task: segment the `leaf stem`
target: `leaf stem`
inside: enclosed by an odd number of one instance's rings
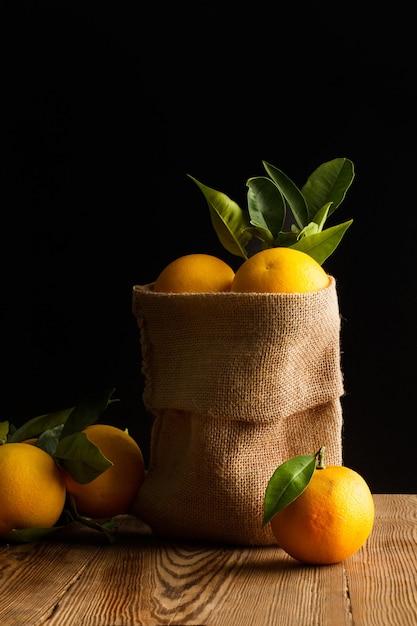
[[[319,450],[316,455],[317,457],[317,462],[316,469],[325,469],[326,467],[324,460],[325,446],[322,446]]]
[[[89,517],[80,514],[77,509],[74,498],[71,494],[67,494],[67,501],[69,508],[65,510],[72,520],[98,531],[103,532],[110,544],[116,541],[115,536],[112,532],[112,529],[117,528],[118,524],[113,518],[106,519],[100,522]]]

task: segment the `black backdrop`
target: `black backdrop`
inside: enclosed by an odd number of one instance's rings
[[[112,384],[121,402],[111,406],[107,419],[129,429],[147,453],[151,418],[143,408],[139,336],[131,310],[131,285],[150,282],[171,259],[192,251],[210,252],[236,264],[222,249],[212,229],[204,197],[185,174],[189,173],[244,205],[246,178],[263,173],[262,159],[280,167],[300,186],[317,165],[341,155],[354,160],[357,177],[336,220],[355,219],[340,247],[324,266],[336,277],[343,320],[341,342],[346,394],[343,399],[345,463],[363,473],[374,492],[416,492],[416,474],[413,461],[416,437],[414,400],[416,333],[414,306],[416,256],[413,234],[416,204],[415,89],[413,18],[398,6],[371,16],[349,6],[349,13],[327,11],[313,6],[282,9],[279,3],[207,2],[138,8],[139,4],[48,1],[4,3],[1,10],[2,101],[5,108],[1,120],[1,344],[2,376],[0,418],[17,424],[33,416],[71,406],[87,393]]]

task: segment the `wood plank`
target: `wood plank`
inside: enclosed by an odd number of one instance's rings
[[[417,623],[417,495],[380,495],[376,494],[376,523],[372,535],[361,550],[343,563],[330,566],[305,566],[292,559],[277,547],[248,548],[170,541],[155,537],[133,517],[122,517],[116,543],[109,545],[101,534],[83,527],[54,534],[48,539],[35,544],[11,545],[0,544],[0,625],[5,626],[68,626],[165,626],[203,625],[208,626],[312,626],[406,626]]]
[[[346,580],[343,565],[322,568],[302,566],[276,547],[258,548],[215,547],[208,545],[165,541],[152,537],[138,535],[135,522],[127,518],[117,543],[98,550],[97,555],[80,574],[60,600],[59,609],[52,616],[48,615],[50,626],[65,626],[71,624],[102,626],[117,624],[141,626],[200,624],[220,626],[258,624],[289,626],[309,626],[313,623],[343,626],[350,624],[350,612],[345,593]]]
[[[27,626],[44,623],[54,612],[60,601],[74,582],[79,578],[96,556],[97,546],[86,544],[78,547],[74,551],[71,544],[59,543],[59,544],[43,541],[32,544],[12,544],[0,547],[0,622],[2,626]]]
[[[374,530],[369,540],[361,550],[346,561],[353,620],[354,626],[409,626],[417,624],[417,495],[392,495],[374,494],[376,508],[376,522]]]

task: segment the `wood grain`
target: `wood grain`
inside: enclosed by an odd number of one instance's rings
[[[135,517],[121,517],[116,543],[109,544],[100,533],[78,526],[34,544],[0,545],[0,626],[138,626],[188,625],[223,626],[363,626],[411,626],[417,623],[417,495],[375,495],[377,517],[372,535],[363,548],[344,563],[322,567],[301,565],[277,547],[246,548],[171,541],[155,537]]]
[[[353,611],[354,625],[379,626],[386,624],[390,626],[414,626],[417,622],[417,495],[401,495],[391,496],[375,495],[377,515],[377,522],[371,538],[362,550],[346,562],[349,582],[349,590]]]

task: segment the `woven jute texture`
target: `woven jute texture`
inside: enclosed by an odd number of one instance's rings
[[[143,373],[145,378],[144,404],[153,417],[149,467],[133,510],[156,534],[176,538],[248,545],[267,545],[276,543],[269,527],[262,527],[264,494],[268,481],[279,464],[298,454],[312,454],[325,445],[327,464],[342,464],[342,412],[340,399],[343,393],[343,380],[340,361],[340,319],[335,279],[331,276],[331,283],[327,289],[305,294],[249,294],[227,293],[193,294],[165,294],[152,292],[152,285],[134,285],[132,307],[139,326]]]

